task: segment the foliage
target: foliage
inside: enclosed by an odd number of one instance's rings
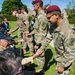
[[[0,13],[3,14],[2,17],[2,19],[6,18],[10,21],[16,21],[16,17],[13,17],[11,13],[12,10],[15,9],[21,9],[19,8],[24,7],[27,12],[28,12],[27,7],[26,5],[21,2],[21,0],[4,0],[3,4],[2,5],[2,9]]]
[[[73,0],[72,0],[67,4],[66,8],[69,9],[75,9],[75,1]]]
[[[22,3],[21,0],[4,0],[3,4],[2,5],[2,11],[1,9],[2,14],[10,14],[11,16],[11,11],[14,9],[18,9],[22,7],[22,6],[26,6],[25,7],[27,11],[27,6]]]
[[[75,23],[75,1],[73,0],[71,0],[66,7],[68,15],[69,22],[73,24]]]
[[[18,19],[16,17],[8,14],[3,14],[2,19],[7,18],[9,22],[10,21],[16,21]]]
[[[75,19],[69,19],[71,18],[68,19],[70,24],[75,24]]]
[[[32,16],[29,16],[28,19],[30,23],[32,19]]]

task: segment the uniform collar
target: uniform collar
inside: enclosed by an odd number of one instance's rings
[[[60,32],[62,27],[63,27],[63,23],[66,21],[63,19],[59,26],[53,31],[56,32]]]
[[[38,14],[38,15],[43,14],[44,11],[42,9]]]

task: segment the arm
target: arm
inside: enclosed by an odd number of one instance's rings
[[[30,63],[33,63],[33,59],[34,59],[42,54],[44,52],[40,49],[38,49],[36,53],[37,54],[35,54],[32,56],[27,58],[23,58],[21,62],[22,65],[26,65]]]
[[[19,29],[19,25],[15,25],[17,26],[10,32],[12,33],[18,30]]]
[[[37,54],[35,54],[32,56],[33,58],[34,59],[41,55],[43,52],[43,50],[39,48],[36,53]]]
[[[11,34],[10,35],[14,32],[19,29],[19,28],[18,24],[12,31],[7,32],[7,34]]]

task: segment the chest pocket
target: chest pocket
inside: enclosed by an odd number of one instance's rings
[[[67,43],[66,43],[69,48],[74,49],[75,49],[75,34],[71,34],[68,40],[67,39]]]
[[[55,40],[54,41],[55,45],[54,43],[56,49],[61,51],[62,50],[66,51],[65,50],[64,44],[65,38],[62,33],[58,32],[56,32],[54,38]]]

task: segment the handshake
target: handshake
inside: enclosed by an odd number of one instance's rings
[[[21,63],[22,65],[26,65],[30,63],[32,64],[33,62],[33,57],[31,56],[32,57],[24,58],[22,59]]]

